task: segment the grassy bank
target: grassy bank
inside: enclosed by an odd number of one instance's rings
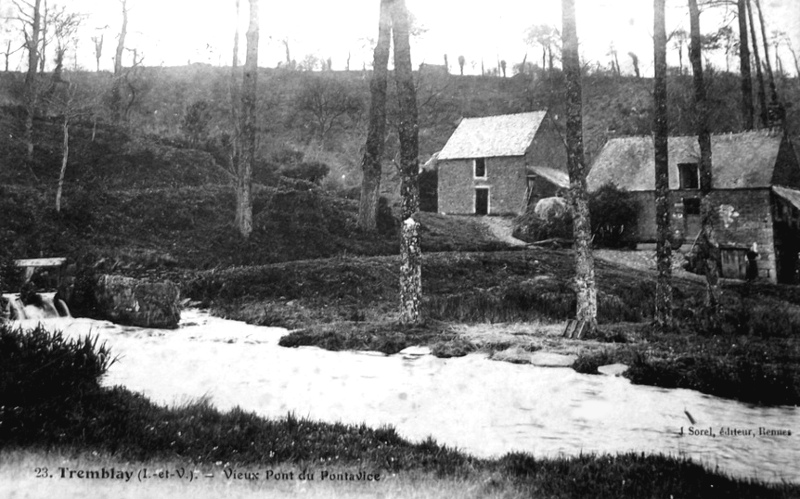
[[[585,455],[569,458],[541,459],[515,452],[496,459],[479,459],[428,440],[414,444],[398,436],[394,429],[314,422],[291,415],[277,420],[268,420],[238,409],[223,413],[203,401],[174,408],[158,406],[120,387],[84,394],[69,422],[9,440],[0,454],[0,464],[6,489],[15,487],[14,474],[22,475],[19,462],[36,462],[35,467],[50,467],[55,474],[58,466],[74,469],[97,469],[104,466],[121,470],[193,468],[215,474],[214,487],[219,487],[226,469],[263,473],[268,469],[292,472],[296,478],[303,470],[320,476],[321,471],[355,473],[362,471],[382,476],[382,483],[303,482],[296,479],[277,485],[264,479],[248,492],[297,494],[299,487],[313,494],[365,493],[388,494],[403,497],[590,497],[594,498],[647,497],[740,497],[789,498],[800,494],[798,486],[767,484],[727,477],[682,458],[634,454],[612,455]],[[178,494],[205,494],[209,479],[191,488],[170,483],[147,490],[169,490]],[[106,488],[102,484],[83,485],[95,497]],[[53,480],[62,491],[76,484]],[[24,470],[30,484],[33,467]],[[114,486],[108,496],[116,496]]]

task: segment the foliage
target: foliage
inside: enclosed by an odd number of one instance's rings
[[[99,389],[99,380],[115,362],[105,344],[98,344],[97,337],[65,338],[61,332],[49,332],[41,324],[30,330],[16,329],[7,324],[0,324],[0,397],[3,401],[0,411],[0,440],[7,442],[28,438],[29,434],[46,433],[50,426],[57,425],[66,418],[75,403],[87,394]]]
[[[280,173],[282,176],[293,179],[305,181],[319,185],[328,174],[330,172],[330,168],[327,164],[319,162],[301,162],[298,164],[294,164],[281,168]]]
[[[356,124],[359,120],[364,108],[364,103],[359,93],[355,92],[352,86],[345,85],[341,80],[325,75],[309,72],[308,77],[304,79],[295,103],[296,116],[305,120],[306,126],[310,125],[311,138],[316,138],[324,145],[331,132],[337,129],[343,129]]]
[[[589,208],[591,217],[592,231],[595,246],[601,247],[620,248],[628,245],[633,236],[639,211],[639,207],[633,197],[626,191],[613,184],[605,184],[591,194],[589,198]]]
[[[3,251],[0,251],[0,292],[13,292],[17,291],[22,283],[22,272],[20,267],[16,266],[15,259]]]
[[[185,111],[181,125],[181,129],[183,133],[189,140],[195,146],[204,142],[207,138],[212,118],[210,104],[203,100],[198,100],[189,105]]]
[[[513,222],[513,236],[527,242],[534,242],[553,238],[568,239],[572,239],[573,235],[573,229],[572,218],[568,211],[550,214],[547,218],[542,218],[535,213],[535,205],[532,203],[528,205],[525,213],[515,218]]]

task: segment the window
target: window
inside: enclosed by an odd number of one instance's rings
[[[474,178],[487,178],[486,169],[486,165],[485,158],[475,158],[474,161]]]
[[[700,215],[700,198],[684,198],[683,201],[684,215]]]
[[[680,163],[678,165],[680,182],[680,189],[699,189],[698,164],[696,163]]]

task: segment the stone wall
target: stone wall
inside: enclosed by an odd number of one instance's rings
[[[723,214],[717,228],[717,236],[722,250],[746,250],[755,242],[758,246],[759,256],[758,264],[759,276],[774,281],[776,280],[776,262],[773,223],[771,213],[771,194],[769,189],[714,190],[711,195],[712,202],[718,207],[722,207]],[[654,191],[632,193],[640,206],[636,237],[638,243],[655,243],[656,237]],[[699,198],[699,191],[671,191],[673,217],[672,222],[673,233],[678,233],[686,245],[692,245],[696,238],[699,225],[690,222],[687,231],[686,217],[683,212],[683,198]]]
[[[524,209],[525,198],[527,187],[526,170],[523,157],[494,157],[485,158],[486,170],[486,178],[474,178],[473,159],[441,160],[438,164],[438,212],[444,214],[462,215],[475,213],[475,189],[481,187],[489,188],[489,215],[519,215]]]

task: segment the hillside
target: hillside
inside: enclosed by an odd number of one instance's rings
[[[383,231],[380,235],[359,234],[355,227],[361,155],[365,136],[369,72],[306,72],[263,68],[259,75],[259,149],[255,169],[254,237],[241,243],[232,228],[234,198],[230,185],[227,142],[230,136],[227,69],[201,65],[169,68],[139,68],[130,78],[125,121],[112,125],[105,99],[111,77],[106,73],[70,73],[71,82],[91,97],[89,109],[72,122],[63,211],[56,215],[54,208],[55,189],[61,163],[62,129],[57,110],[43,107],[35,123],[35,156],[27,162],[22,138],[21,74],[0,73],[0,133],[9,140],[0,141],[0,183],[2,187],[0,241],[5,253],[16,258],[58,254],[80,258],[133,260],[137,268],[161,267],[204,268],[222,265],[260,264],[341,254],[381,255],[395,253],[397,245],[391,211],[384,208]],[[518,112],[546,108],[560,121],[562,77],[557,73],[506,78],[417,73],[421,161],[441,148],[462,117]],[[652,119],[651,80],[593,74],[584,78],[585,145],[589,161],[612,134],[648,134]],[[710,72],[708,81],[714,104],[714,132],[739,130],[738,105],[739,82],[735,75]],[[479,230],[472,224],[452,235],[447,225],[430,217],[425,251],[456,249],[486,250],[492,246],[491,238],[467,236]],[[670,78],[670,124],[674,134],[691,134],[691,79],[685,76]],[[396,133],[391,128],[387,142],[383,189],[390,209],[397,199],[397,181],[392,161],[397,151]],[[798,100],[800,86],[795,78],[779,80],[779,89],[787,101]],[[289,179],[308,166],[330,172],[312,183]],[[793,137],[800,135],[800,118],[796,109],[788,106],[788,128]],[[393,88],[390,84],[389,121],[395,123]],[[435,191],[435,178],[427,178],[427,192]],[[324,98],[322,107],[310,105],[312,98]],[[436,206],[429,194],[422,196],[429,206]]]

